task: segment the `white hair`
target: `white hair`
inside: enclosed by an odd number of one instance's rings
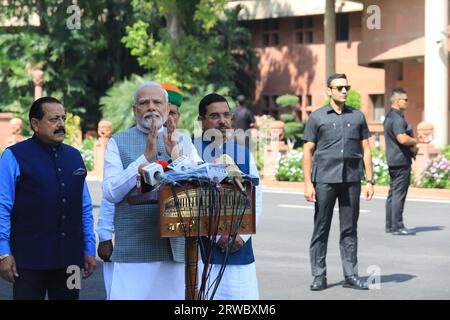
[[[166,102],[168,102],[168,94],[166,90],[158,83],[153,81],[149,81],[145,82],[138,87],[134,94],[134,102],[136,105],[138,101],[137,100],[139,94],[141,90],[147,87],[157,87],[161,89],[164,93],[164,97],[165,95]]]

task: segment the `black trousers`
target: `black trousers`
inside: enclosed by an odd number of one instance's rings
[[[13,300],[44,300],[47,292],[49,300],[79,300],[79,289],[68,289],[67,280],[70,275],[66,273],[66,269],[52,270],[36,270],[18,269],[19,277],[15,279],[15,282],[13,286]]]
[[[390,183],[390,187],[386,203],[386,221],[385,225],[386,229],[396,230],[404,227],[403,218],[404,205],[408,190],[409,186],[411,170],[411,166],[403,166],[399,167],[389,167]]]
[[[339,205],[340,235],[340,251],[344,276],[358,275],[357,258],[357,223],[359,215],[360,196],[361,188],[360,181],[353,183],[335,183],[331,184],[325,183],[315,183],[316,199],[314,221],[314,229],[310,245],[310,256],[312,272],[313,276],[326,276],[326,262],[327,246],[334,206],[337,198]]]

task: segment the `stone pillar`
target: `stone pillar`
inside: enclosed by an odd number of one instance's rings
[[[98,139],[94,145],[94,166],[93,175],[101,177],[103,176],[104,161],[106,149],[106,147],[112,134],[112,123],[109,121],[103,120],[98,123]]]
[[[448,26],[448,0],[425,0],[425,94],[424,121],[432,123],[435,127],[434,142],[435,146],[442,147],[449,142],[449,124],[448,101],[448,34],[447,30]]]
[[[43,79],[44,73],[42,70],[38,69],[32,71],[32,77],[35,88],[34,89],[34,100],[36,100],[42,97],[43,89]]]
[[[331,75],[335,73],[335,57],[336,35],[336,23],[335,4],[335,0],[326,0],[326,5],[324,19],[324,35],[325,45],[326,55],[325,53],[326,59],[326,74],[325,80]]]
[[[9,122],[10,130],[10,134],[7,138],[5,142],[5,148],[13,145],[24,140],[24,138],[22,134],[23,127],[23,123],[21,119],[17,118],[12,118]]]
[[[289,148],[283,141],[284,137],[284,128],[285,124],[281,121],[271,121],[269,124],[269,143],[265,145],[264,150],[264,169],[263,171],[265,179],[275,180],[276,170],[280,156],[287,153]]]
[[[13,118],[13,114],[11,113],[0,113],[0,149],[4,149],[6,147],[5,143],[7,139],[10,135],[10,126],[9,121]]]
[[[424,169],[425,163],[428,160],[438,156],[439,152],[431,143],[434,138],[434,127],[432,123],[424,122],[420,122],[417,127],[417,139],[418,143],[417,145],[418,151],[413,166],[414,177],[417,183],[419,182],[421,173]]]

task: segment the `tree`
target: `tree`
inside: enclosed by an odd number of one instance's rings
[[[237,23],[237,16],[240,9],[224,10],[226,0],[133,0],[133,7],[137,21],[131,26],[126,28],[127,34],[122,40],[127,47],[131,49],[131,54],[136,56],[140,65],[153,74],[156,81],[171,82],[185,90],[194,91],[209,84],[214,84],[214,88],[229,87],[233,94],[241,93],[248,94],[253,91],[251,77],[256,61],[255,55],[249,44],[250,36],[249,32]],[[243,79],[236,83],[234,79]]]
[[[298,103],[299,101],[299,97],[292,95],[284,94],[286,95],[284,95],[277,97],[276,101],[277,105],[278,105],[284,108],[291,108],[295,107]]]
[[[361,96],[359,92],[355,90],[350,90],[347,95],[346,104],[347,105],[352,107],[355,109],[359,110],[361,107]],[[329,96],[325,101],[324,105],[329,104],[330,100]]]
[[[4,21],[15,17],[24,21],[24,25],[19,27],[0,27],[0,94],[3,98],[0,102],[0,111],[11,111],[23,116],[27,113],[33,99],[33,85],[28,71],[38,66],[44,69],[44,94],[54,96],[62,100],[67,110],[79,115],[94,126],[100,116],[98,108],[98,100],[112,83],[139,69],[135,58],[131,57],[127,49],[119,41],[124,33],[125,25],[129,24],[132,14],[131,4],[127,1],[111,0],[99,1],[78,0],[77,5],[81,10],[80,29],[69,29],[67,23],[71,15],[67,10],[73,1],[31,0],[9,0],[0,9],[0,20]],[[32,13],[39,17],[39,26],[32,26],[27,22]]]

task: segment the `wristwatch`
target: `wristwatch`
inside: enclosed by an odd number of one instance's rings
[[[375,185],[375,179],[371,179],[366,181],[368,182],[366,183],[373,185]]]
[[[0,262],[10,255],[11,254],[3,254],[1,255],[0,256]]]

